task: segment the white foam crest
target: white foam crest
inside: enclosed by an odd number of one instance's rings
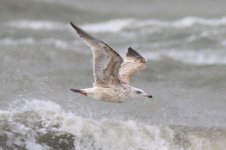
[[[48,44],[46,45],[51,44],[52,44],[56,47],[60,48],[65,49],[69,47],[69,44],[66,42],[62,40],[51,38],[47,38],[49,39],[44,39],[39,42],[42,44]]]
[[[31,100],[33,101],[25,101],[21,104],[15,105],[8,111],[0,111],[0,117],[4,116],[5,119],[10,120],[17,125],[16,130],[12,129],[11,130],[16,133],[20,135],[25,135],[32,132],[30,138],[25,140],[24,144],[20,138],[19,141],[23,143],[16,142],[16,144],[12,134],[8,138],[8,142],[13,145],[14,144],[22,146],[24,145],[28,149],[33,146],[37,149],[41,146],[38,142],[37,144],[34,139],[36,134],[41,131],[44,133],[49,129],[53,129],[58,131],[67,132],[75,135],[76,139],[74,145],[76,149],[108,149],[112,150],[116,149],[120,150],[127,149],[147,149],[151,148],[165,150],[169,149],[171,140],[173,139],[173,131],[165,126],[165,128],[161,127],[151,126],[140,123],[133,121],[117,121],[107,119],[99,121],[91,119],[86,119],[78,116],[73,113],[64,111],[59,105],[49,101]],[[37,131],[31,130],[31,128],[25,126],[20,122],[25,122],[26,125],[31,126],[36,122],[40,122],[44,129],[40,129],[36,128]],[[23,118],[25,120],[19,120]]]
[[[150,19],[143,20],[127,18],[123,19],[117,19],[111,20],[104,22],[95,23],[89,24],[84,24],[82,27],[86,30],[92,32],[119,32],[125,29],[133,29],[142,28],[147,26],[162,27],[166,28],[170,27],[179,28],[185,28],[190,27],[196,25],[211,26],[215,27],[216,26],[222,26],[226,25],[226,17],[218,18],[207,19],[198,17],[186,17],[181,19],[169,21],[162,20]]]
[[[129,26],[134,20],[132,19],[114,19],[116,20],[112,20],[104,22],[98,23],[86,24],[82,25],[83,28],[88,31],[93,32],[118,32],[124,29],[124,28]]]
[[[218,18],[211,18],[205,19],[207,18],[193,17],[187,17],[176,20],[169,21],[163,20],[151,19],[141,20],[133,18],[115,19],[110,20],[102,22],[92,23],[87,23],[81,26],[86,30],[92,32],[110,32],[114,33],[119,32],[125,29],[132,29],[141,28],[146,26],[165,27],[185,28],[190,27],[194,25],[213,26],[213,27],[218,26],[222,26],[226,25],[226,17]],[[5,24],[7,25],[16,28],[22,29],[41,30],[65,30],[68,25],[65,23],[52,21],[42,20],[15,20],[17,21],[12,21]]]
[[[0,111],[0,117],[6,119],[5,122],[11,122],[17,126],[14,128],[10,127],[11,133],[0,128],[1,132],[0,134],[6,132],[8,137],[7,141],[9,145],[18,145],[23,146],[27,149],[49,149],[48,145],[37,143],[36,137],[38,133],[45,133],[51,130],[66,132],[75,135],[74,148],[79,150],[88,149],[97,149],[120,150],[129,149],[133,150],[140,149],[170,150],[179,149],[199,148],[211,149],[211,147],[214,142],[204,137],[198,137],[190,133],[184,141],[189,142],[189,145],[178,142],[177,136],[174,130],[168,127],[154,126],[132,120],[128,121],[104,119],[100,120],[96,120],[80,117],[73,113],[67,112],[54,102],[48,101],[32,100],[28,101],[26,100],[19,104],[15,104],[8,110],[4,111]],[[19,135],[25,135],[26,139],[16,139]],[[41,126],[34,126],[36,122],[41,122]],[[18,136],[15,139],[14,133]]]
[[[29,38],[16,39],[8,38],[0,39],[0,45],[8,45],[12,46],[23,45],[32,45],[37,44],[54,45],[56,47],[60,48],[65,49],[69,47],[69,43],[63,40],[52,38],[48,38],[40,40],[37,40],[32,37],[27,37]]]
[[[196,17],[188,17],[184,18],[180,20],[174,22],[173,25],[177,27],[188,27],[192,26],[196,24],[210,26],[219,26],[226,25],[226,17],[219,18],[207,19]]]
[[[226,25],[226,17],[218,18],[207,19],[203,18],[195,17],[186,17],[184,18],[172,21],[157,20],[151,19],[149,20],[137,21],[137,23],[133,24],[133,26],[138,27],[151,26],[164,27],[168,27],[185,28],[190,27],[195,25],[212,26],[222,26]]]
[[[12,21],[8,23],[5,24],[8,25],[8,26],[20,29],[24,29],[39,30],[65,30],[65,29],[67,26],[68,25],[60,22],[59,22],[43,20],[15,20],[17,21]]]
[[[22,107],[17,108],[13,107],[11,113],[14,115],[18,116],[18,114],[22,115],[27,115],[28,111],[32,117],[27,120],[29,124],[41,120],[42,126],[45,128],[56,127],[54,126],[60,125],[60,127],[56,130],[71,133],[77,137],[75,143],[75,149],[89,149],[93,147],[95,149],[117,149],[121,150],[126,149],[137,149],[142,148],[146,149],[150,148],[157,149],[168,149],[171,141],[173,137],[173,131],[166,127],[166,128],[151,126],[140,123],[133,121],[117,121],[105,119],[100,121],[95,120],[91,119],[86,119],[78,116],[70,112],[64,111],[59,105],[54,103],[50,101],[45,101],[34,100],[30,101],[25,101]],[[32,114],[35,113],[36,115]],[[127,136],[130,135],[130,137]]]
[[[36,41],[31,37],[27,37],[29,38],[17,39],[18,40],[9,38],[0,39],[0,45],[24,45],[22,44],[27,45],[31,45],[35,43]]]
[[[221,53],[214,53],[207,51],[206,53],[205,51],[199,52],[201,51],[196,52],[191,50],[189,51],[188,51],[169,50],[166,51],[163,51],[146,53],[146,55],[147,59],[152,60],[160,60],[166,58],[164,57],[168,57],[177,61],[178,61],[189,64],[202,65],[212,65],[216,64],[225,65],[226,63],[226,61],[225,54],[221,55]]]

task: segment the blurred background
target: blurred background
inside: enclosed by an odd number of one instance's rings
[[[70,142],[65,148],[80,146],[84,149],[87,141],[93,143],[91,149],[99,148],[105,149],[103,145],[107,145],[113,149],[126,149],[130,148],[131,139],[126,139],[123,147],[114,147],[110,141],[114,141],[110,135],[102,139],[103,130],[111,127],[115,135],[122,133],[117,128],[123,128],[134,134],[133,139],[135,149],[141,148],[134,137],[142,139],[151,135],[159,138],[170,145],[164,144],[169,149],[198,149],[195,145],[199,141],[201,149],[222,149],[226,139],[226,98],[225,94],[226,84],[226,0],[203,0],[193,1],[171,0],[122,0],[109,1],[103,0],[16,0],[0,0],[0,124],[0,137],[8,137],[0,141],[0,146],[8,148],[16,148],[11,145],[28,149],[35,145],[44,149],[50,147],[54,148],[51,140],[43,145],[43,141],[47,141],[52,137],[56,137],[56,130],[61,134],[65,132]],[[132,85],[148,91],[153,95],[154,99],[134,99],[122,104],[114,104],[97,101],[71,92],[69,88],[78,88],[91,87],[93,82],[92,69],[92,56],[91,51],[76,34],[70,25],[71,20],[92,35],[108,44],[124,57],[128,47],[132,47],[145,57],[147,61],[147,68],[135,77]],[[162,143],[157,139],[155,144],[147,140],[143,149],[153,148]],[[77,135],[83,130],[89,133]],[[20,135],[17,140],[13,138],[15,134]],[[157,131],[167,133],[167,135],[158,134]],[[108,119],[103,122],[98,124],[98,120]],[[124,133],[121,138],[126,138],[128,134]],[[82,128],[76,128],[78,121]],[[73,141],[73,137],[77,137],[77,143]],[[84,126],[90,124],[96,128]],[[95,128],[101,130],[96,133]],[[163,129],[159,126],[168,126]],[[148,129],[147,133],[142,130]],[[106,139],[110,140],[103,144]],[[149,126],[157,128],[150,129]],[[42,126],[37,125],[38,121]],[[71,122],[71,126],[66,123]],[[29,138],[34,140],[29,142]],[[138,128],[141,132],[137,133]]]

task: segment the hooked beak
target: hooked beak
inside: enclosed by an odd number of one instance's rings
[[[70,89],[71,91],[79,93],[83,95],[87,96],[87,92],[86,94],[83,90],[77,89]]]
[[[150,95],[147,95],[148,98],[153,98],[152,95],[148,94]]]

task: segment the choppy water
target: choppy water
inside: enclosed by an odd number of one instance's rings
[[[91,2],[83,1],[22,0],[16,3],[11,0],[7,1],[1,0],[0,13],[0,124],[0,149],[81,149],[123,149],[186,150],[195,149],[223,150],[226,146],[226,98],[225,94],[226,86],[226,13],[224,6],[225,2],[220,0],[214,3],[210,1],[186,2],[174,0],[170,3],[162,1],[130,1],[130,7],[127,1],[113,1],[105,2],[97,0]],[[133,85],[149,91],[155,97],[151,100],[144,98],[131,100],[121,104],[114,104],[96,101],[71,92],[69,88],[82,88],[91,86],[93,81],[92,72],[92,56],[89,49],[75,33],[68,23],[74,21],[90,33],[109,44],[124,57],[126,49],[130,46],[139,51],[147,60],[148,67],[134,79]],[[200,6],[205,4],[206,7],[201,9]]]

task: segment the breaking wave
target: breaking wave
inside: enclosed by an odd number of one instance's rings
[[[118,32],[129,26],[132,22],[133,24],[135,20],[133,19],[114,19],[116,20],[112,20],[105,22],[89,24],[85,24],[82,26],[85,30],[93,32]]]
[[[0,44],[3,45],[9,45],[13,46],[20,45],[33,45],[36,41],[35,42],[34,38],[30,37],[26,38],[20,39],[14,39],[8,38],[0,39]]]
[[[67,48],[71,46],[69,45],[73,45],[73,43],[71,40],[70,42],[59,39],[49,38],[39,40],[35,39],[32,37],[27,37],[29,38],[14,39],[10,38],[6,38],[0,39],[0,45],[19,46],[17,45],[32,45],[39,44],[48,45],[52,45],[58,48],[66,49]]]
[[[182,28],[186,28],[191,27],[195,25],[208,26],[216,27],[221,26],[225,26],[226,24],[226,17],[218,18],[211,18],[205,19],[207,18],[193,17],[187,17],[180,19],[171,21],[159,20],[151,19],[141,20],[133,18],[115,19],[110,20],[108,21],[93,23],[85,24],[81,25],[82,27],[88,31],[93,32],[119,32],[125,29],[134,29],[141,28],[149,26],[159,27],[163,27],[168,28],[166,27]],[[50,21],[44,20],[18,20],[14,21],[11,21],[6,24],[12,27],[22,29],[43,30],[64,30],[67,26],[69,23],[68,24],[61,22]]]
[[[154,60],[158,61],[163,59],[166,58],[172,59],[176,61],[182,62],[187,64],[200,65],[215,65],[213,64],[225,65],[226,63],[226,59],[224,53],[222,49],[222,55],[219,51],[219,53],[215,53],[208,51],[204,51],[204,50],[200,52],[192,51],[193,50],[188,51],[170,50],[166,50],[168,51],[164,51],[152,52],[144,53],[144,56],[149,60]]]
[[[182,50],[184,51],[178,50],[158,50],[149,52],[146,51],[142,52],[142,53],[147,60],[156,61],[163,60],[161,59],[168,58],[180,62],[188,64],[197,65],[212,65],[217,64],[224,65],[226,64],[225,51],[223,50],[218,50],[218,52],[214,52],[210,50],[195,51],[193,50]],[[75,41],[66,41],[58,39],[49,38],[40,40],[37,40],[31,37],[27,38],[19,39],[14,39],[8,38],[0,39],[0,45],[8,45],[12,46],[25,45],[33,45],[37,44],[47,45],[51,45],[57,48],[66,49],[74,49],[75,45],[76,45]]]
[[[209,26],[215,27],[220,26],[225,26],[226,24],[226,17],[219,18],[213,19],[207,19],[195,17],[186,17],[181,19],[173,21],[156,20],[152,19],[142,20],[128,18],[124,19],[118,19],[112,20],[105,22],[98,23],[88,24],[83,25],[84,28],[89,31],[94,32],[119,32],[125,29],[136,29],[143,28],[149,26],[155,27],[174,28],[186,28],[194,26],[194,25]]]
[[[60,22],[59,22],[43,20],[15,20],[17,21],[12,21],[5,24],[7,25],[14,28],[22,29],[39,30],[65,30],[65,29],[67,26],[68,25]]]
[[[89,32],[103,33],[104,32],[119,33],[120,36],[128,41],[131,39],[140,43],[140,37],[142,43],[141,47],[145,47],[146,51],[144,51],[144,57],[150,60],[158,61],[159,60],[166,57],[183,63],[195,65],[201,65],[226,64],[225,51],[226,43],[224,37],[225,30],[220,27],[226,27],[226,17],[208,19],[196,17],[187,17],[180,19],[171,21],[157,20],[152,19],[140,20],[131,18],[115,19],[104,22],[84,24],[80,26]],[[31,36],[29,37],[22,37],[19,39],[7,37],[0,39],[0,45],[12,46],[25,45],[33,45],[40,44],[53,46],[62,49],[75,49],[79,42],[81,43],[80,39],[76,41],[74,38],[69,41],[65,39],[55,38],[46,38],[42,39]],[[17,20],[6,23],[8,25],[14,28],[36,30],[65,30],[65,28],[69,27],[69,23],[41,20]],[[165,37],[165,30],[158,30],[163,28],[168,28],[171,32],[171,28],[179,29],[193,27],[195,26],[202,26],[201,28],[192,30],[182,34],[177,31],[168,33],[168,30],[166,31],[169,36]],[[149,34],[150,29],[153,31],[157,30],[159,34],[153,36]],[[199,47],[202,41],[203,43],[201,48]],[[150,49],[155,49],[157,50],[147,51]],[[210,29],[207,27],[217,27]],[[183,44],[183,48],[178,47]],[[172,33],[178,34],[176,36]],[[185,46],[187,49],[183,50]],[[126,31],[120,33],[120,31]],[[143,43],[144,40],[147,43]]]
[[[65,111],[61,106],[51,101],[31,100],[25,100],[21,101],[18,101],[6,110],[0,110],[0,146],[4,149],[26,149],[30,150],[49,149],[75,149],[79,150],[86,149],[106,149],[110,150],[136,149],[174,150],[193,149],[206,149],[206,150],[214,148],[218,143],[225,145],[223,141],[218,141],[214,140],[210,137],[197,134],[193,131],[187,133],[168,127],[158,126],[154,126],[132,120],[125,121],[121,120],[111,120],[109,119],[95,120],[91,118],[84,118],[75,114],[75,113]]]
[[[148,20],[137,23],[137,25],[138,27],[149,26],[169,27],[181,28],[185,28],[190,27],[195,25],[212,26],[222,26],[226,25],[226,17],[218,18],[208,19],[196,17],[186,17],[178,20],[172,21],[150,20]]]

